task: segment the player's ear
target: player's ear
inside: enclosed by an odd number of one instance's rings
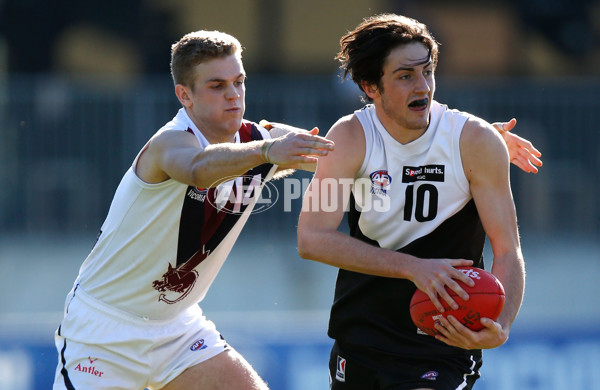
[[[361,81],[361,86],[366,95],[370,98],[373,99],[378,95],[378,88],[377,84],[371,83],[366,82],[368,81]]]
[[[191,107],[192,103],[192,94],[191,89],[181,84],[176,84],[175,89],[175,93],[181,104],[185,107]]]

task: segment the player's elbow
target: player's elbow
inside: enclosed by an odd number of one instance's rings
[[[209,188],[214,182],[214,180],[210,180],[207,176],[206,172],[210,172],[209,168],[206,161],[202,157],[200,153],[193,158],[189,167],[187,173],[189,184],[195,186],[199,188]]]
[[[314,259],[314,237],[305,229],[303,229],[299,224],[297,237],[298,247],[298,253],[301,258],[306,259]]]
[[[299,256],[304,259],[308,259],[310,251],[309,250],[309,243],[305,235],[298,231],[297,242],[298,242],[297,247]]]

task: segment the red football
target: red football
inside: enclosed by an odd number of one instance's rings
[[[437,320],[442,316],[452,315],[469,328],[476,331],[484,328],[478,319],[485,317],[496,320],[503,309],[505,298],[504,288],[498,279],[491,273],[479,268],[471,267],[456,267],[473,279],[475,283],[472,288],[459,281],[460,286],[469,294],[469,300],[465,301],[458,297],[455,292],[446,287],[448,292],[459,306],[458,310],[452,310],[444,299],[439,299],[445,309],[444,313],[439,313],[428,296],[422,291],[417,289],[412,298],[410,305],[410,314],[415,325],[422,331],[432,336],[439,333],[434,326]]]

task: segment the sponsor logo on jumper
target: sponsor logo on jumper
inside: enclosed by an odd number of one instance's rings
[[[426,165],[417,167],[409,166],[403,166],[402,181],[404,183],[412,183],[418,181],[425,181],[444,182],[445,165]]]
[[[369,175],[371,182],[371,193],[374,194],[386,196],[389,189],[393,178],[389,175],[387,170],[378,170],[373,172]]]
[[[338,355],[337,358],[336,379],[337,380],[341,382],[345,382],[346,359],[345,359]]]
[[[439,372],[433,371],[429,371],[421,375],[421,379],[429,380],[434,381],[437,379],[438,373]]]
[[[88,374],[93,375],[101,378],[104,373],[92,365],[99,359],[97,358],[88,357],[89,362],[90,362],[89,366],[78,363],[74,370],[77,371]]]
[[[204,339],[200,339],[195,342],[194,342],[190,348],[191,351],[195,351],[200,350],[207,348],[207,346],[204,341]]]

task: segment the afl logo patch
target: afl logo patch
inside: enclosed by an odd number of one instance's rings
[[[421,375],[421,379],[429,380],[434,381],[437,379],[438,373],[439,372],[433,371],[429,371]]]
[[[389,190],[393,178],[389,175],[387,170],[378,170],[373,172],[369,175],[371,182],[371,193],[379,195],[387,195],[387,191]]]
[[[204,339],[199,339],[201,340],[197,340],[190,348],[191,351],[195,351],[203,349],[205,349],[207,346],[204,341]]]

